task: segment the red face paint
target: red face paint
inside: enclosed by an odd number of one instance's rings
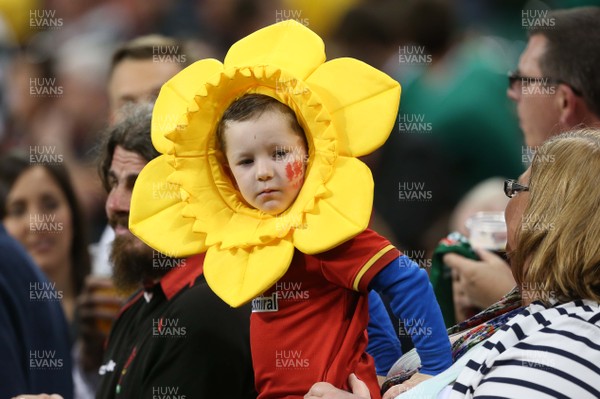
[[[292,183],[293,187],[296,188],[302,185],[303,181],[303,168],[302,170],[303,165],[301,161],[293,161],[295,162],[288,163],[285,168],[286,172],[286,176],[289,182]]]

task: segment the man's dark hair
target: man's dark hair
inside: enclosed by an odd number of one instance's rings
[[[112,162],[114,152],[116,147],[120,146],[124,149],[138,154],[143,158],[148,161],[156,158],[159,154],[152,144],[151,135],[152,105],[148,104],[136,104],[123,107],[123,113],[125,117],[115,125],[110,127],[104,134],[100,149],[98,165],[99,174],[106,192],[110,191],[110,186],[108,182],[108,175]]]
[[[578,8],[550,11],[545,18],[554,22],[554,26],[534,26],[529,31],[529,36],[542,35],[548,40],[547,48],[540,60],[540,68],[545,77],[563,80],[580,93],[586,104],[594,114],[600,117],[600,7],[582,7]]]
[[[277,111],[286,116],[290,123],[292,130],[305,140],[306,144],[306,139],[304,131],[300,125],[294,112],[288,106],[269,96],[261,94],[245,94],[230,105],[223,114],[218,124],[216,133],[219,146],[222,151],[225,152],[226,144],[224,136],[224,131],[228,122],[236,122],[249,120],[257,118],[267,111]]]
[[[188,54],[184,45],[179,40],[156,34],[142,36],[134,39],[125,43],[115,51],[111,61],[110,72],[111,76],[116,66],[125,59],[146,60],[152,60],[156,55],[160,55],[160,48],[168,49],[168,55],[173,57],[173,59],[181,60],[181,67],[182,69],[189,65],[192,61]]]

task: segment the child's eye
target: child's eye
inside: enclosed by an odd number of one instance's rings
[[[279,149],[274,152],[274,158],[277,159],[281,159],[285,158],[288,154],[289,153],[287,150],[283,149]]]
[[[254,161],[251,159],[243,159],[239,161],[238,160],[238,165],[248,165],[252,163]]]

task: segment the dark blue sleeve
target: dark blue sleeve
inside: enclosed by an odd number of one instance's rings
[[[378,293],[374,291],[370,291],[369,296],[369,321],[367,329],[368,335],[368,344],[366,352],[374,358],[377,375],[386,376],[390,369],[402,354],[400,342],[396,332],[385,307]]]
[[[446,331],[440,308],[437,302],[426,271],[422,269],[407,256],[402,255],[390,263],[375,276],[368,287],[377,291],[391,299],[390,303],[392,310],[397,317],[404,322],[405,328],[410,335],[421,360],[422,366],[420,372],[425,374],[436,375],[448,368],[452,363],[450,343]]]
[[[72,367],[68,327],[59,301],[54,299],[36,300],[35,292],[39,289],[37,284],[48,284],[48,280],[37,267],[26,252],[13,238],[8,236],[3,226],[0,224],[0,306],[0,398],[8,398],[26,393],[58,393],[66,399],[73,399]]]

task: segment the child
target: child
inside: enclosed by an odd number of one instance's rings
[[[400,257],[386,239],[367,229],[355,238],[330,251],[313,256],[296,251],[289,270],[272,288],[254,300],[251,322],[251,342],[256,383],[261,398],[278,398],[305,393],[312,383],[319,379],[343,381],[352,371],[368,383],[372,392],[377,389],[371,362],[364,354],[366,343],[364,331],[368,320],[366,294],[358,295],[349,283],[363,265],[373,259],[371,267],[358,284],[371,287],[392,297],[392,306],[396,315],[407,322],[409,331],[414,330],[413,338],[421,358],[426,359],[421,373],[437,374],[450,365],[449,344],[439,309],[429,284],[427,274],[405,256]],[[247,204],[268,214],[279,215],[293,203],[302,187],[308,154],[306,138],[292,110],[271,97],[249,93],[233,103],[225,112],[217,128],[217,138],[228,163],[224,165]]]
[[[326,62],[321,39],[302,24],[288,20],[262,29],[233,45],[222,64],[214,60],[202,60],[188,67],[163,86],[153,114],[153,143],[163,155],[148,164],[139,176],[134,187],[129,229],[159,251],[184,256],[205,251],[204,274],[211,288],[230,305],[237,306],[252,300],[251,343],[259,399],[302,397],[316,381],[326,381],[347,390],[347,377],[352,372],[368,384],[373,398],[380,397],[372,359],[365,354],[369,288],[391,297],[391,306],[407,325],[422,361],[421,373],[410,382],[441,372],[451,364],[450,347],[440,310],[424,270],[398,252],[386,239],[367,229],[372,203],[372,179],[369,169],[355,157],[368,154],[384,143],[394,123],[401,91],[397,82],[371,67],[354,59],[340,59]],[[167,186],[169,192],[156,192]]]

